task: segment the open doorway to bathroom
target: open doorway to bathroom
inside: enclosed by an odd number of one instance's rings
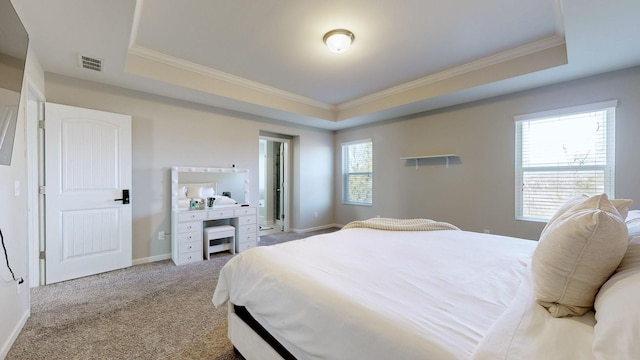
[[[259,215],[260,235],[265,235],[289,231],[289,210],[290,158],[289,153],[291,146],[291,139],[271,136],[261,135],[259,139]]]

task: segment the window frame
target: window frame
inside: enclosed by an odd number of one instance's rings
[[[615,113],[617,105],[617,100],[611,100],[600,102],[546,111],[515,116],[515,216],[516,220],[530,221],[535,222],[547,222],[550,218],[545,218],[529,216],[524,216],[524,202],[523,179],[525,173],[544,172],[556,171],[561,172],[574,171],[578,169],[585,171],[594,170],[600,170],[604,172],[604,191],[610,198],[614,198],[615,190]],[[597,111],[607,111],[606,122],[606,164],[602,165],[562,166],[550,166],[526,168],[522,163],[522,141],[522,125],[526,122],[542,120],[547,120],[554,117],[565,117],[573,115]]]
[[[342,204],[348,205],[367,206],[373,206],[373,141],[371,137],[366,139],[356,140],[341,143],[342,169],[342,187],[341,196]],[[349,163],[348,154],[345,150],[354,145],[366,144],[367,143],[371,143],[371,171],[365,172],[349,172]],[[349,201],[349,177],[352,175],[363,175],[368,174],[371,180],[371,202]]]

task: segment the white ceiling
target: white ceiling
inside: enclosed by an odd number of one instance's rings
[[[30,35],[32,47],[45,71],[321,128],[338,129],[409,114],[633,66],[640,65],[640,0],[468,0],[446,1],[410,0],[335,0],[313,1],[279,0],[192,0],[180,1],[154,0],[12,0]],[[342,54],[330,53],[321,41],[324,33],[335,28],[347,28],[356,35],[352,49]],[[103,72],[90,71],[79,67],[79,54],[103,60]]]

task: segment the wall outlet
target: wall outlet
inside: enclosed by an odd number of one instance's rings
[[[314,212],[314,217],[317,218],[318,216],[318,212],[316,212],[318,211]]]
[[[489,234],[492,232],[488,229],[484,229],[484,233]]]
[[[16,286],[17,286],[16,290],[16,294],[19,295],[21,292],[21,283],[17,281],[16,282]]]
[[[161,240],[165,240],[165,232],[163,231],[159,231],[158,236],[158,240],[163,241]]]

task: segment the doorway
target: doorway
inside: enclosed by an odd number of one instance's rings
[[[290,139],[267,136],[260,136],[259,141],[259,218],[260,234],[265,235],[289,231],[289,198],[290,158],[289,154],[290,144]]]

